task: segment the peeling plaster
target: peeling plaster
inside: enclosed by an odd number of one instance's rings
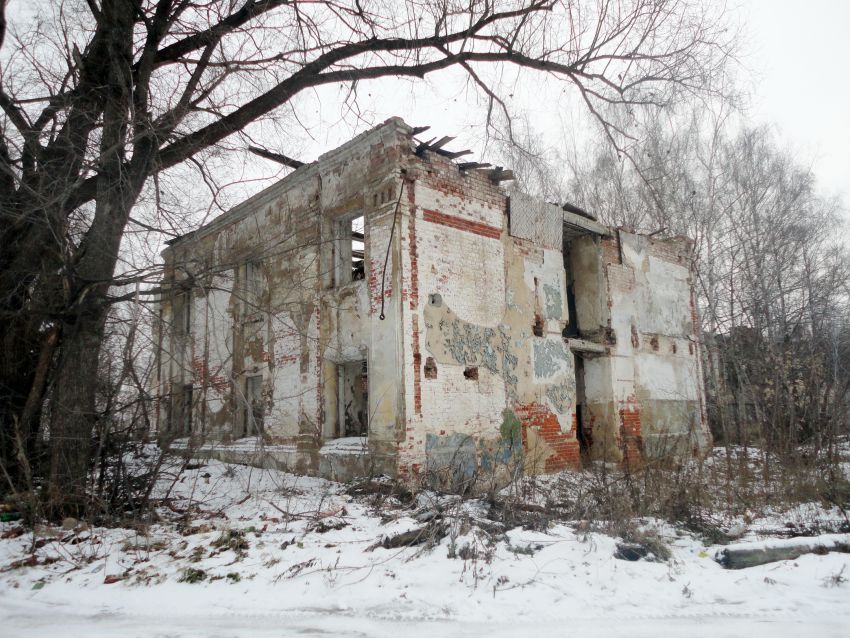
[[[654,455],[672,446],[683,451],[705,443],[698,342],[687,241],[647,238],[622,231],[605,239],[588,235],[571,238],[567,270],[557,233],[531,233],[523,239],[506,232],[506,196],[484,176],[461,172],[447,158],[414,156],[410,128],[395,119],[329,153],[165,250],[166,282],[181,281],[187,263],[206,271],[223,264],[232,269],[219,280],[202,281],[193,298],[192,336],[165,334],[158,378],[160,397],[191,381],[198,390],[196,424],[206,437],[227,439],[239,419],[239,384],[246,369],[263,374],[263,396],[267,403],[266,435],[297,445],[297,468],[318,472],[318,447],[332,433],[337,406],[337,365],[366,358],[369,370],[369,447],[375,469],[413,477],[426,468],[450,482],[464,481],[482,472],[551,472],[579,449],[573,433],[576,387],[573,355],[561,336],[568,319],[567,272],[576,297],[576,317],[581,336],[608,348],[585,360],[583,417],[598,458],[621,459],[626,436],[633,448]],[[331,228],[352,211],[364,214],[366,279],[335,287]],[[264,283],[257,310],[244,312],[244,290],[237,294],[239,268],[261,261]],[[398,223],[392,207],[401,167],[405,170],[407,204]],[[163,323],[171,321],[171,298],[162,299]],[[386,253],[389,257],[385,291],[379,287]],[[561,227],[560,210],[550,206],[549,220]],[[393,222],[409,230],[391,233]],[[383,301],[386,321],[376,318]]]
[[[558,320],[562,319],[563,303],[563,298],[559,289],[549,284],[544,284],[543,289],[545,297],[546,318],[552,320]]]
[[[495,329],[476,325],[459,319],[437,295],[432,295],[425,309],[426,347],[438,363],[482,367],[502,378],[509,396],[514,400],[519,400],[517,391],[518,379],[516,372],[519,357],[513,352],[514,344],[506,326],[500,325]]]

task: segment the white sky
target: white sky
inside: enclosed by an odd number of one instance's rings
[[[742,9],[750,36],[747,48],[750,52],[743,61],[753,72],[753,100],[751,117],[755,122],[775,123],[785,140],[801,153],[801,160],[812,162],[817,176],[826,194],[843,194],[846,203],[850,203],[850,1],[839,0],[745,0]]]
[[[850,204],[850,23],[850,0],[732,0],[728,8],[734,22],[743,23],[745,36],[742,45],[740,83],[750,94],[749,123],[773,125],[783,142],[797,151],[800,163],[813,166],[823,195],[842,195],[846,204]],[[429,125],[433,128],[422,137],[449,135],[458,136],[449,149],[472,148],[476,153],[464,159],[488,160],[486,152],[482,157],[483,109],[470,104],[474,93],[455,80],[461,72],[447,72],[429,77],[426,83],[387,79],[360,85],[357,103],[362,110],[362,121],[349,117],[340,122],[338,107],[341,94],[334,89],[325,89],[306,100],[307,123],[314,140],[291,154],[308,161],[390,116],[399,115],[412,125]],[[553,146],[562,147],[582,138],[584,112],[560,85],[556,87],[540,84],[528,91],[524,85],[513,99],[513,114],[528,116],[535,127],[548,137]]]

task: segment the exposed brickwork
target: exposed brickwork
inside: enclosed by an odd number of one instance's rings
[[[191,358],[194,375],[194,380],[197,385],[203,388],[211,388],[220,396],[225,394],[230,389],[230,383],[228,379],[221,375],[211,375],[206,361],[201,356],[195,356]]]
[[[426,221],[442,225],[494,239],[498,239],[501,235],[501,229],[478,222],[472,221],[458,217],[441,213],[437,211],[425,209],[422,217]]]
[[[631,292],[635,287],[635,274],[633,269],[627,266],[616,264],[609,264],[607,268],[608,280],[611,291],[624,293]]]
[[[658,239],[650,238],[648,247],[650,255],[666,262],[680,264],[686,264],[693,246],[692,242],[681,237],[667,239]]]
[[[421,355],[419,347],[419,315],[415,313],[412,317],[413,357],[413,373],[414,395],[414,410],[417,415],[421,415],[422,411],[421,373]]]
[[[640,407],[634,402],[629,402],[619,409],[619,416],[621,431],[621,445],[623,452],[624,460],[627,464],[632,465],[640,461],[642,452],[641,425]]]
[[[502,210],[505,209],[506,197],[499,187],[488,178],[486,171],[461,171],[453,161],[437,154],[427,153],[427,161],[428,169],[422,176],[422,181],[430,187],[447,195],[451,195],[465,200],[483,203]]]
[[[370,314],[377,314],[381,306],[381,290],[383,270],[384,265],[383,260],[369,259],[369,266],[368,284],[369,290]],[[384,285],[384,300],[389,300],[392,296],[393,289],[391,280],[391,276],[387,276]],[[392,264],[387,263],[388,275]]]
[[[414,484],[419,483],[422,467],[421,463],[412,463],[408,464],[400,463],[397,467],[397,477],[403,481],[408,481]]]
[[[602,250],[602,256],[604,264],[622,264],[619,237],[616,233],[610,236],[602,238],[601,242]]]
[[[408,244],[410,264],[409,269],[409,282],[408,293],[410,310],[415,312],[412,315],[412,335],[414,400],[414,414],[421,416],[422,410],[421,376],[422,374],[420,344],[419,339],[419,316],[416,312],[419,303],[418,248],[416,231],[415,196],[413,189],[408,187],[408,204],[409,210],[408,235]]]
[[[313,371],[315,381],[316,393],[316,425],[314,431],[310,433],[315,439],[319,438],[324,421],[326,417],[324,408],[323,395],[324,387],[322,371],[323,353],[320,348],[315,348],[314,370]],[[317,304],[315,311],[315,326],[321,326],[321,307]],[[314,441],[315,450],[318,451],[318,447]],[[299,432],[300,435],[304,436],[305,432]]]
[[[575,415],[573,417],[573,428],[568,432],[562,432],[561,427],[556,415],[544,404],[532,403],[513,407],[514,411],[522,425],[522,437],[524,449],[528,450],[529,442],[528,430],[533,430],[548,445],[552,453],[545,461],[544,472],[556,472],[569,468],[578,469],[581,464],[579,443],[576,438]]]
[[[501,218],[501,211],[485,208],[474,208],[468,204],[462,208],[460,203],[417,185],[417,211],[420,216],[416,224],[416,235],[418,259],[418,287],[420,291],[420,309],[427,301],[426,294],[439,293],[459,315],[478,323],[488,323],[503,314],[505,280],[504,275],[504,248],[501,241],[496,241],[490,236],[461,231],[446,225],[426,222],[424,211],[437,205],[444,206],[442,212],[458,218],[462,216],[484,218],[493,221]]]
[[[409,213],[408,232],[408,238],[410,265],[409,282],[409,306],[410,310],[416,310],[418,306],[419,294],[418,286],[419,282],[418,272],[419,268],[418,263],[418,250],[416,230],[415,198],[412,188],[408,188]]]
[[[690,308],[692,324],[693,336],[694,340],[698,339],[701,332],[695,291],[692,286],[691,290],[690,303]]]

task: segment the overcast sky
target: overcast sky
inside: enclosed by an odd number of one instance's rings
[[[802,160],[812,162],[819,180],[827,194],[842,193],[846,203],[850,203],[850,31],[850,0],[747,0],[742,6],[750,36],[746,46],[749,53],[743,61],[754,73],[752,120],[777,124],[785,140],[800,151]]]
[[[850,206],[850,58],[850,0],[731,0],[728,8],[734,20],[745,27],[739,76],[743,88],[750,93],[749,123],[773,125],[783,142],[797,152],[799,163],[812,166],[824,195],[840,194]],[[469,106],[476,96],[453,79],[451,72],[428,77],[427,83],[388,79],[360,85],[357,103],[362,112],[362,121],[349,116],[340,122],[338,107],[340,98],[330,88],[307,99],[312,143],[293,152],[308,161],[390,116],[399,114],[411,125],[432,125],[427,136],[457,135],[459,139],[450,146],[455,150],[468,146],[481,152],[482,109]],[[520,89],[512,101],[514,115],[527,116],[543,134],[560,137],[548,139],[551,144],[560,148],[582,138],[584,111],[571,100],[563,84],[547,87],[540,83],[530,91]]]

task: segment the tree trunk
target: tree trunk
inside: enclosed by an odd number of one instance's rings
[[[51,404],[50,449],[51,448],[48,499],[50,512],[58,515],[83,514],[86,504],[86,491],[93,432],[96,419],[96,398],[98,361],[106,313],[104,308],[81,316],[76,325],[66,327],[60,356],[55,372],[55,382]]]
[[[96,395],[97,391],[99,353],[109,306],[107,297],[129,213],[136,201],[149,171],[152,154],[150,141],[142,127],[132,128],[133,117],[146,121],[145,112],[131,114],[132,93],[131,89],[132,41],[134,6],[132,0],[111,0],[103,3],[103,18],[110,26],[105,45],[109,55],[100,146],[100,168],[97,178],[94,218],[79,247],[81,257],[68,274],[68,287],[71,291],[64,317],[63,336],[52,399],[50,428],[51,458],[48,492],[51,514],[84,514],[88,501],[86,490],[93,442],[92,437],[97,416]],[[132,160],[125,166],[128,134],[136,136]]]

